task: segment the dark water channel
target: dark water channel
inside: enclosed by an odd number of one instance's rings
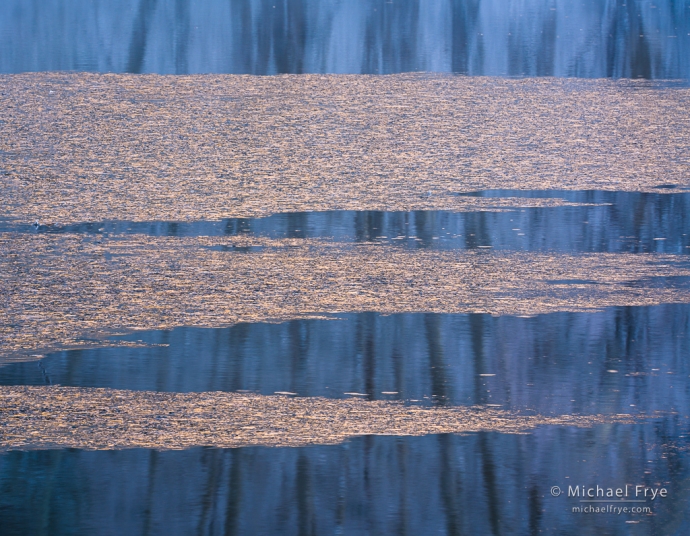
[[[143,348],[125,347],[67,351],[48,355],[39,362],[14,363],[0,368],[0,385],[54,385],[177,392],[250,391],[266,394],[289,392],[302,396],[345,397],[354,392],[369,399],[413,401],[411,403],[460,405],[495,404],[507,409],[548,414],[648,413],[687,410],[690,406],[690,304],[671,304],[652,307],[617,307],[597,313],[554,313],[527,318],[489,315],[411,314],[382,315],[375,313],[333,315],[333,320],[306,319],[277,324],[240,324],[224,329],[178,328],[171,331],[140,332],[117,338],[151,345]]]
[[[230,218],[218,221],[172,222],[140,222],[118,221],[92,222],[73,224],[16,222],[0,221],[0,232],[47,233],[72,233],[92,235],[99,240],[117,235],[142,234],[153,236],[194,236],[292,238],[315,238],[338,242],[374,242],[382,245],[407,248],[456,249],[490,248],[523,251],[642,253],[690,254],[690,193],[643,193],[635,192],[491,190],[457,195],[468,198],[482,198],[484,210],[465,212],[422,210],[405,212],[363,211],[339,211],[283,213],[261,218]],[[259,246],[245,248],[230,244],[216,247],[221,250],[244,252],[255,251]],[[533,206],[538,202],[562,201],[564,206]]]
[[[461,436],[443,435],[419,437],[362,437],[341,445],[292,448],[193,449],[184,451],[157,451],[137,450],[88,452],[78,450],[11,452],[0,457],[0,514],[2,535],[49,534],[240,534],[244,535],[367,534],[515,534],[618,535],[641,534],[685,534],[690,493],[690,467],[686,419],[672,416],[649,424],[600,426],[593,429],[541,428],[528,435],[484,433]],[[667,486],[668,496],[663,500],[625,504],[652,508],[654,515],[573,513],[571,508],[582,506],[578,499],[551,495],[551,487],[596,486]]]
[[[473,75],[656,78],[690,78],[690,4],[685,0],[588,0],[573,2],[562,0],[348,0],[221,0],[160,2],[156,0],[58,0],[50,1],[5,0],[0,3],[0,73],[63,70],[171,74],[204,73],[276,74],[281,73],[389,73],[418,71],[451,72]]]

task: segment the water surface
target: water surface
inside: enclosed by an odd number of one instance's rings
[[[491,248],[524,251],[643,253],[647,252],[690,254],[690,193],[659,193],[587,191],[488,190],[456,194],[460,197],[496,200],[495,204],[484,203],[482,208],[460,212],[436,210],[398,211],[334,211],[281,213],[262,218],[229,218],[218,221],[171,222],[119,221],[89,222],[71,224],[6,221],[0,221],[0,232],[17,232],[41,234],[70,233],[96,235],[105,238],[115,235],[145,234],[151,236],[207,236],[323,239],[337,242],[374,243],[408,248],[461,249]],[[230,244],[218,247],[226,251],[252,252],[263,249]]]
[[[565,0],[436,0],[428,2],[417,0],[354,0],[343,2],[336,0],[223,0],[160,2],[155,0],[51,1],[5,0],[0,6],[0,72],[73,70],[82,71],[149,73],[240,73],[263,74],[290,73],[391,73],[417,71],[452,72],[474,75],[658,78],[690,78],[690,5],[687,0],[650,2],[641,0],[588,0],[576,3]]]
[[[4,535],[42,534],[347,534],[557,534],[664,535],[685,534],[690,492],[690,467],[687,423],[682,419],[665,418],[649,424],[600,426],[593,429],[541,428],[528,435],[484,433],[461,436],[443,435],[414,438],[362,437],[341,445],[298,448],[193,449],[184,451],[131,450],[86,452],[78,450],[11,452],[0,455],[0,518]],[[627,505],[651,508],[651,514],[574,514],[571,507],[584,505],[577,498],[550,495],[551,486],[584,485],[621,486],[629,485],[666,486],[668,498]]]
[[[54,352],[38,362],[13,363],[0,368],[0,385],[53,385],[178,392],[247,391],[270,395],[276,392],[290,392],[300,396],[348,397],[351,392],[368,399],[413,401],[419,404],[470,405],[489,404],[516,411],[535,411],[540,414],[596,414],[686,412],[690,405],[690,307],[686,303],[651,307],[615,307],[596,313],[555,313],[526,318],[510,316],[431,314],[388,314],[366,313],[333,315],[331,319],[306,319],[277,324],[264,323],[240,324],[223,329],[179,328],[169,331],[137,332],[117,339],[144,343],[142,348],[122,347]],[[554,285],[582,288],[592,284],[586,281],[554,281]]]

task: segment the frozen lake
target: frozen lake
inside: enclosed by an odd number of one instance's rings
[[[684,534],[690,512],[690,91],[690,3],[681,2],[437,0],[121,1],[5,1],[0,11],[0,534]]]

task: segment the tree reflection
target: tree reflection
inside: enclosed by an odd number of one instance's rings
[[[690,66],[687,61],[690,23],[684,2],[662,2],[652,8],[640,0],[592,0],[575,4],[565,1],[441,0],[432,3],[410,0],[387,2],[356,0],[344,3],[336,0],[217,0],[199,3],[188,0],[161,3],[154,0],[111,0],[95,4],[87,0],[29,3],[22,0],[8,0],[0,4],[0,71],[79,70],[174,73],[218,72],[264,74],[317,72],[382,73],[421,71],[449,71],[471,75],[689,78]]]

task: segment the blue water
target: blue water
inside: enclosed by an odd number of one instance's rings
[[[147,346],[75,350],[50,354],[39,362],[14,363],[0,368],[0,385],[53,385],[178,392],[251,391],[268,395],[285,390],[303,396],[347,397],[345,393],[358,392],[376,400],[401,400],[418,404],[468,405],[491,404],[515,411],[548,414],[605,414],[686,411],[690,406],[690,304],[669,304],[651,307],[613,307],[597,313],[551,313],[528,318],[479,314],[393,314],[362,313],[331,315],[331,319],[305,319],[276,324],[265,323],[241,324],[222,329],[180,328],[169,331],[140,332],[115,339],[140,342]]]
[[[196,449],[164,452],[140,450],[86,452],[77,450],[13,452],[0,456],[0,531],[4,536],[32,534],[138,534],[301,535],[440,534],[453,535],[546,534],[575,535],[686,534],[690,477],[686,421],[667,417],[651,424],[599,426],[593,429],[543,428],[527,435],[484,433],[461,436],[444,435],[413,438],[363,437],[341,445],[292,448]],[[584,505],[577,498],[567,497],[568,486],[611,486],[667,487],[667,498],[645,504],[653,507],[654,515],[572,513],[572,508]],[[567,495],[551,496],[553,485],[563,489]]]
[[[387,73],[425,71],[501,76],[618,77],[659,79],[690,78],[690,2],[686,0],[426,0],[179,0],[173,1],[143,0],[4,0],[0,4],[0,73],[62,70],[175,74],[198,73]]]
[[[0,232],[47,233],[74,233],[90,235],[99,240],[130,234],[144,234],[152,236],[194,236],[292,238],[313,238],[341,242],[373,242],[381,245],[414,249],[473,249],[490,247],[494,249],[522,251],[640,253],[690,254],[690,193],[668,189],[669,193],[614,192],[598,191],[513,191],[495,190],[458,194],[462,196],[496,199],[494,208],[490,204],[481,211],[459,212],[422,210],[405,212],[363,211],[340,211],[283,213],[261,218],[232,218],[216,221],[170,222],[141,222],[119,221],[91,222],[66,225],[0,221]],[[249,252],[262,250],[262,246],[234,245],[231,241],[225,245],[213,247],[224,251]],[[561,200],[579,205],[547,207],[529,207],[529,200]],[[504,208],[500,203],[511,197],[510,206]]]

